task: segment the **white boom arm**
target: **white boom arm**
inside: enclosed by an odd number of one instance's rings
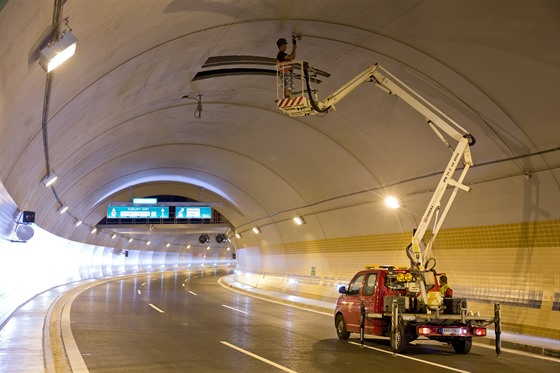
[[[386,92],[399,97],[426,118],[428,124],[445,146],[449,148],[453,153],[429,203],[413,236],[411,244],[407,248],[407,255],[411,261],[411,266],[416,267],[421,271],[425,270],[424,266],[430,258],[432,246],[439,230],[459,189],[469,192],[469,187],[462,183],[469,169],[473,164],[471,156],[470,147],[475,142],[474,138],[462,127],[438,109],[407,85],[382,67],[377,64],[364,71],[324,100],[313,104],[313,109],[322,112],[326,112],[364,82],[372,82]],[[419,244],[423,238],[432,219],[434,219],[434,227],[430,238],[422,254]],[[454,187],[446,203],[438,220],[440,205],[448,186]],[[458,143],[454,149],[443,136],[442,131]],[[462,159],[463,168],[457,180],[452,178]],[[426,303],[426,296],[425,287],[422,280],[421,289],[422,295]]]
[[[453,154],[445,170],[415,233],[411,243],[416,259],[415,265],[422,269],[425,262],[429,259],[433,242],[459,189],[469,192],[470,188],[462,183],[469,169],[473,164],[469,146],[474,144],[474,138],[462,127],[434,106],[402,81],[381,66],[376,64],[360,74],[322,101],[315,103],[321,111],[326,111],[331,108],[364,82],[372,82],[387,93],[395,95],[399,97],[426,118],[428,124],[445,146],[452,150]],[[419,243],[424,236],[430,222],[439,211],[442,198],[448,186],[454,187],[441,216],[439,221],[435,220],[432,235],[423,253],[420,252]],[[458,179],[454,180],[453,176],[462,158],[464,167]],[[449,144],[440,131],[444,132],[458,143],[455,149]]]

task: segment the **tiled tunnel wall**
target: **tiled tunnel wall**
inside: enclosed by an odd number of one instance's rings
[[[437,259],[437,272],[446,272],[454,289],[454,297],[468,298],[469,308],[489,316],[493,315],[493,302],[502,303],[503,329],[511,332],[560,339],[560,240],[560,220],[472,227],[441,230],[435,242],[432,255]],[[262,257],[256,248],[238,250],[238,279],[253,286],[331,301],[336,300],[338,286],[349,282],[354,273],[370,264],[409,265],[404,249],[410,240],[409,233],[403,233],[322,240],[273,245],[265,248],[270,255]]]

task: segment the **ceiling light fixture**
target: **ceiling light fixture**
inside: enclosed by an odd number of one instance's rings
[[[130,243],[134,240],[132,238],[129,238],[128,242]]]
[[[392,196],[388,196],[385,198],[385,202],[386,206],[392,209],[395,209],[400,208],[401,205],[400,204],[397,198],[396,198]]]
[[[74,225],[76,226],[74,227],[77,227],[81,225],[83,223],[82,220],[77,220]]]
[[[253,227],[252,230],[255,234],[260,234],[261,232],[260,228],[258,227]]]
[[[68,210],[68,206],[63,205],[62,204],[58,210],[59,214],[63,214]]]
[[[241,239],[242,235],[238,232],[236,230],[235,235],[235,236],[237,239]]]
[[[49,73],[73,56],[76,50],[77,40],[70,29],[62,34],[60,38],[50,43],[44,48],[40,50],[40,54],[39,63],[47,73]],[[66,18],[66,23],[68,26],[68,22]]]
[[[42,183],[47,187],[51,186],[57,179],[58,178],[54,171],[53,171],[43,178]]]
[[[305,222],[303,218],[304,217],[298,216],[297,216],[293,218],[293,220],[297,225],[301,225],[305,224]]]
[[[97,227],[93,227],[90,232],[91,234],[95,234],[97,231]]]

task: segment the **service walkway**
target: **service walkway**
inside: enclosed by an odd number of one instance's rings
[[[53,354],[59,358],[65,360],[65,356],[60,356],[63,352],[57,351],[60,347],[51,342],[50,330],[53,323],[60,323],[61,319],[57,315],[61,307],[58,303],[65,304],[65,299],[71,290],[91,284],[94,280],[88,280],[65,285],[51,289],[36,296],[17,309],[8,320],[0,331],[0,372],[7,373],[23,372],[27,373],[38,372],[54,372]],[[335,304],[284,294],[266,291],[235,282],[232,275],[221,278],[220,283],[229,289],[267,300],[309,309],[314,311],[332,313]],[[506,333],[502,333],[502,346],[506,349],[514,349],[554,357],[560,357],[560,341]],[[493,345],[493,335],[476,340]],[[110,278],[96,281],[110,281]],[[70,351],[75,353],[79,351]]]

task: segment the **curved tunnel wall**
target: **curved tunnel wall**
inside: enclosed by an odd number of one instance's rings
[[[519,206],[508,206],[495,202],[490,210],[475,203],[458,202],[456,208],[481,225],[462,226],[458,223],[465,220],[449,217],[451,228],[442,229],[434,246],[434,254],[438,262],[437,270],[448,274],[456,296],[467,298],[471,309],[490,315],[494,301],[502,303],[504,330],[560,339],[560,253],[560,221],[556,213],[539,216],[538,204],[557,204],[558,193],[553,183],[539,183],[541,194],[550,196],[519,215]],[[248,237],[252,232],[246,232],[241,240],[237,240],[237,279],[252,286],[335,302],[338,286],[347,283],[355,272],[367,264],[408,265],[404,250],[410,239],[410,233],[401,231],[390,233],[375,232],[375,218],[362,208],[361,218],[368,221],[350,228],[346,219],[348,212],[328,213],[329,218],[317,214],[315,224],[311,218],[296,232],[284,223],[272,224],[263,229],[262,237]],[[79,280],[148,271],[182,269],[190,265],[212,262],[230,263],[230,258],[212,258],[208,261],[194,257],[188,252],[173,253],[130,250],[126,260],[121,250],[68,241],[35,227],[35,236],[26,243],[13,243],[18,210],[11,198],[0,183],[0,227],[0,261],[3,265],[0,274],[0,325],[19,306],[35,295],[52,287]],[[338,225],[339,229],[321,239],[304,239],[313,235],[305,232],[314,224]],[[345,225],[353,235],[342,235]],[[512,186],[523,180],[508,182]],[[373,233],[366,235],[368,225]],[[493,196],[493,200],[499,202],[499,196]],[[483,210],[482,217],[475,216]],[[483,199],[478,204],[488,203]]]
[[[191,252],[167,252],[128,250],[128,258],[124,254],[124,250],[75,242],[54,235],[33,224],[34,236],[26,242],[19,242],[15,232],[19,214],[18,209],[0,182],[0,261],[1,265],[0,276],[0,327],[14,311],[32,297],[53,287],[82,280],[116,276],[135,273],[183,269],[208,265],[233,265],[231,258],[208,256],[204,258],[193,256]]]

